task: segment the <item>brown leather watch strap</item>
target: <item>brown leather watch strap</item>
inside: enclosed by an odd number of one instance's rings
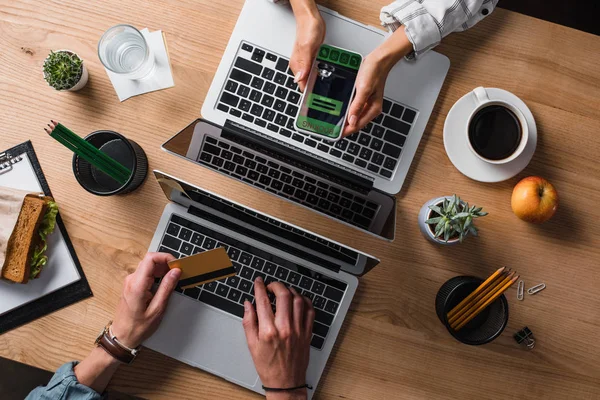
[[[133,354],[122,347],[111,337],[109,332],[105,331],[98,340],[97,344],[101,347],[110,355],[116,359],[124,363],[129,364],[136,358]]]

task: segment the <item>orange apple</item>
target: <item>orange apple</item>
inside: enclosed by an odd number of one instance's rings
[[[543,223],[552,217],[557,210],[559,201],[557,192],[553,186],[546,180],[540,177],[532,176],[523,179],[514,187],[511,200],[511,206],[513,211],[516,216],[525,221],[533,223]]]

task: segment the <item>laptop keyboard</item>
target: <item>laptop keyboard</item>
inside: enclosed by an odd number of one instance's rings
[[[244,121],[272,132],[314,149],[313,152],[318,155],[328,154],[342,163],[347,163],[370,174],[375,174],[386,179],[391,179],[412,126],[416,119],[418,111],[388,99],[384,99],[382,113],[360,131],[337,142],[332,142],[297,132],[294,125],[302,94],[293,79],[293,75],[288,65],[289,59],[274,54],[247,42],[242,42],[217,105],[218,109]]]
[[[272,282],[281,282],[288,287],[293,287],[299,293],[311,299],[316,313],[311,342],[311,346],[317,349],[322,348],[347,286],[342,282],[320,274],[305,267],[288,262],[264,251],[256,249],[238,240],[195,223],[177,215],[172,215],[166,231],[160,244],[159,251],[171,253],[177,258],[183,257],[219,247],[225,248],[237,272],[236,276],[183,290],[176,289],[184,295],[212,306],[241,318],[244,314],[243,302],[247,300],[255,304],[253,282],[260,275],[267,285]],[[269,293],[272,309],[276,312],[275,297]]]
[[[255,155],[249,151],[224,140],[210,136],[206,136],[199,158],[199,162],[238,179],[331,216],[358,227],[367,230],[375,217],[379,206],[375,203],[358,194],[353,194],[339,187],[331,185],[315,176],[309,176],[285,163],[281,163],[277,160],[259,153]]]

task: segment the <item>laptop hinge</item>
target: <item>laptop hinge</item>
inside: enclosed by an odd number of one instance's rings
[[[226,120],[221,136],[226,139],[245,145],[265,154],[281,160],[290,163],[294,166],[334,182],[362,193],[367,193],[373,189],[374,179],[355,170],[323,158],[301,149],[293,148],[287,143],[273,138],[269,136],[245,126],[230,120]]]

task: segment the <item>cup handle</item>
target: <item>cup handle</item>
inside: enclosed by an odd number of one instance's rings
[[[474,97],[477,104],[481,104],[490,100],[489,99],[486,89],[482,87],[476,87],[472,92]]]

